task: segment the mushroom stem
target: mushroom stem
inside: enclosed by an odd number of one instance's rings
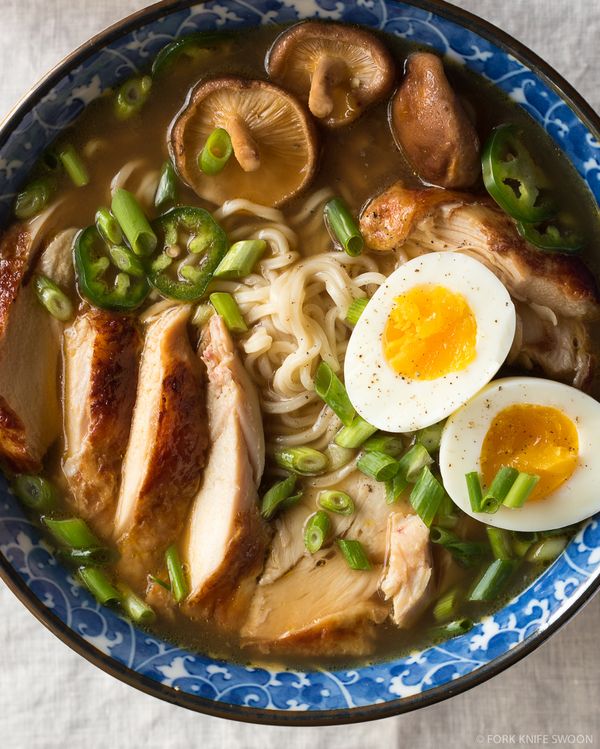
[[[227,129],[231,139],[234,155],[240,166],[246,172],[254,172],[260,168],[260,158],[258,146],[245,122],[239,118],[235,118],[228,124]]]
[[[345,62],[340,58],[323,55],[319,60],[312,77],[308,105],[311,112],[317,118],[325,118],[332,114],[334,104],[332,93],[333,89],[345,80],[347,76],[347,67]]]

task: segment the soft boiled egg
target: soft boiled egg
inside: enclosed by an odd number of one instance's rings
[[[597,459],[598,440],[600,436],[600,403],[575,388],[554,381],[528,377],[513,377],[492,382],[448,419],[442,434],[439,458],[444,487],[454,502],[465,512],[483,523],[510,530],[541,531],[562,527],[578,522],[600,510],[600,465]],[[472,512],[468,497],[465,474],[474,471],[480,471],[483,486],[488,488],[499,467],[510,466],[526,473],[539,476],[539,481],[525,504],[519,508],[502,507],[494,514]]]
[[[352,332],[345,357],[344,374],[347,391],[356,411],[373,426],[389,432],[409,432],[432,425],[448,416],[491,380],[506,358],[514,339],[516,320],[515,309],[507,290],[494,274],[478,261],[463,254],[449,252],[427,254],[407,262],[391,274],[370,300]]]

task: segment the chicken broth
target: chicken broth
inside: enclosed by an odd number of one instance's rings
[[[600,269],[590,241],[575,259],[559,246],[599,232],[598,208],[567,159],[527,114],[485,81],[468,72],[402,40],[333,24],[299,24],[286,31],[273,26],[191,44],[179,58],[163,56],[162,67],[93,102],[36,169],[37,188],[51,174],[53,194],[34,211],[26,187],[16,206],[21,220],[0,239],[2,251],[24,276],[26,267],[62,288],[24,282],[12,315],[46,315],[40,381],[57,374],[63,399],[45,398],[44,416],[27,410],[0,370],[0,394],[22,434],[0,434],[0,450],[19,497],[56,521],[82,516],[97,537],[91,545],[50,526],[62,554],[99,598],[85,570],[102,569],[109,602],[167,639],[218,658],[324,667],[388,658],[461,633],[528,585],[565,546],[589,507],[565,513],[562,489],[523,506],[528,495],[516,489],[545,470],[538,444],[580,456],[576,476],[591,470],[586,461],[598,405],[579,390],[600,396],[595,363],[599,298],[592,272]],[[478,453],[462,472],[458,491],[451,488],[458,458],[452,425],[482,387],[508,375],[497,397],[521,386],[516,402],[536,402],[536,383],[553,381],[548,403],[578,424],[578,444],[556,445],[547,434],[524,435],[521,441],[533,469],[521,468],[518,440],[500,442],[510,480],[502,491],[496,481],[468,495],[464,475],[478,470]],[[436,353],[446,345],[436,328],[441,317],[471,311],[478,335],[472,382],[463,363],[442,370]],[[399,376],[376,344],[387,285],[396,322],[385,346],[396,356],[422,345],[433,375]],[[0,368],[35,355],[14,349],[9,319],[2,334]],[[485,433],[497,402],[489,395],[488,415],[476,414],[470,422]],[[446,293],[454,273],[467,279],[451,299]],[[354,48],[369,49],[371,69],[361,68]],[[485,291],[488,308],[505,299],[487,323],[480,299]],[[423,68],[435,77],[435,89],[424,93]],[[488,150],[492,171],[505,168],[505,180],[485,174]],[[375,302],[351,315],[357,301],[376,296]],[[593,413],[583,424],[579,415],[587,402]],[[448,112],[443,124],[426,107]],[[415,313],[425,288],[428,309]],[[326,51],[313,60],[315,37]],[[417,294],[402,308],[407,288]],[[464,432],[465,443],[484,438]],[[555,242],[550,255],[538,245]],[[47,492],[55,504],[41,507]],[[50,479],[54,493],[36,477]],[[209,153],[207,135],[218,144]]]

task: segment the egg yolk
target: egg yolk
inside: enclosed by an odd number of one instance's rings
[[[510,466],[524,472],[541,476],[528,501],[540,500],[545,498],[568,480],[577,467],[579,447],[578,432],[573,422],[556,408],[529,404],[514,404],[500,411],[492,421],[483,442],[480,458],[484,484],[488,488],[500,467]]]
[[[412,288],[394,299],[395,304],[386,323],[383,335],[383,345],[384,357],[394,371],[406,378],[417,380],[433,380],[465,369],[476,357],[477,321],[465,297],[444,287],[432,284],[424,284]]]

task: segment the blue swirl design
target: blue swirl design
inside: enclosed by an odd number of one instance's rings
[[[0,482],[0,550],[32,592],[51,611],[78,635],[115,661],[167,687],[233,706],[289,711],[348,710],[422,693],[473,672],[550,625],[577,600],[600,573],[600,528],[593,518],[555,563],[528,588],[493,616],[488,616],[466,635],[396,660],[350,670],[301,673],[242,666],[216,660],[178,648],[136,628],[112,610],[99,605],[52,556],[36,527],[29,522],[2,478]],[[401,2],[378,0],[358,0],[342,3],[337,0],[218,0],[174,12],[118,39],[74,68],[18,123],[0,152],[0,176],[3,186],[0,201],[0,224],[8,219],[11,202],[40,153],[93,100],[127,76],[146,67],[159,49],[179,34],[214,28],[236,29],[263,24],[283,24],[309,17],[360,23],[433,48],[489,79],[523,107],[555,140],[600,202],[600,145],[567,104],[532,71],[491,42],[449,20]]]

